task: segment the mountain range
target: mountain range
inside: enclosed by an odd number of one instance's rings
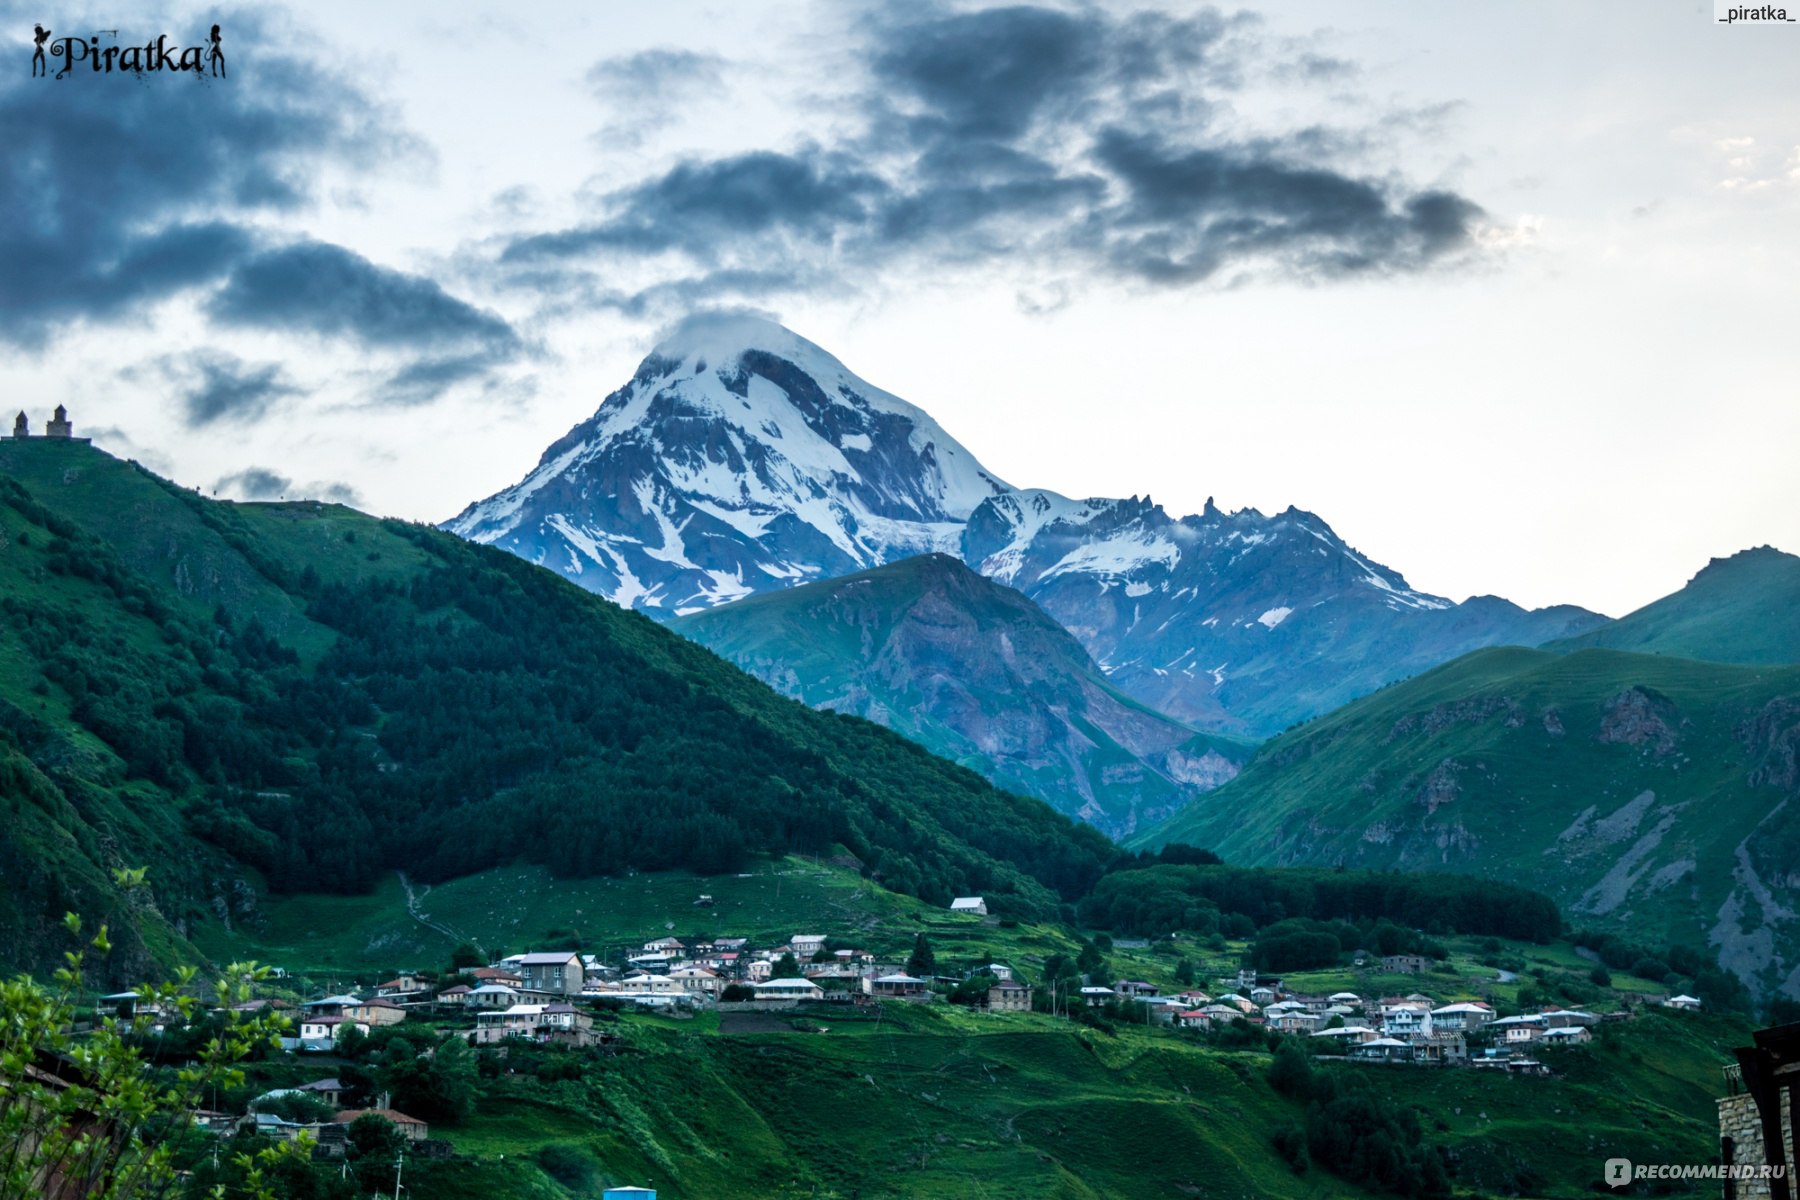
[[[1070,631],[1122,692],[1196,728],[1260,738],[1384,685],[1484,645],[1540,643],[1593,630],[1606,618],[1571,606],[1529,611],[1490,596],[1459,604],[1414,590],[1399,573],[1348,546],[1321,518],[1292,508],[1271,518],[1251,509],[1172,518],[1148,498],[1073,500],[1045,490],[1015,488],[986,468],[924,411],[862,380],[824,350],[776,324],[754,316],[710,314],[690,318],[660,343],[594,414],[551,445],[523,481],[462,511],[445,528],[537,562],[618,603],[666,620],[808,581],[833,578],[925,553],[947,553],[1027,596]]]

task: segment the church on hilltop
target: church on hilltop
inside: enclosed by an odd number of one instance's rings
[[[45,428],[44,438],[84,441],[88,439],[75,439],[72,435],[72,424],[68,417],[66,408],[59,404],[55,409]],[[32,437],[26,412],[20,411],[16,416],[12,437],[16,439],[26,439]]]

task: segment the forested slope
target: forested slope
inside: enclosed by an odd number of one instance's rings
[[[144,929],[230,916],[248,901],[257,875],[277,890],[353,891],[396,866],[433,880],[522,857],[568,875],[675,866],[727,872],[755,853],[851,851],[886,885],[937,901],[961,891],[984,893],[998,910],[1043,914],[1085,891],[1115,852],[1102,836],[858,718],[815,712],[781,697],[697,646],[514,557],[427,528],[316,503],[234,505],[207,500],[80,443],[0,443],[0,762],[11,819],[0,834],[0,860],[10,868],[7,908],[0,910],[0,957],[18,964],[53,951],[35,935],[67,906],[106,912],[106,869],[148,863],[158,886],[155,916],[131,916]]]

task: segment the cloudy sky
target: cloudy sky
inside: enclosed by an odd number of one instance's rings
[[[319,495],[435,522],[524,475],[541,450],[626,379],[661,327],[697,307],[746,306],[775,315],[874,382],[923,406],[1005,480],[1077,495],[1150,495],[1170,509],[1302,506],[1424,590],[1625,611],[1677,587],[1710,557],[1764,542],[1800,552],[1800,407],[1794,281],[1800,278],[1800,29],[1714,25],[1710,3],[1286,3],[1260,11],[1191,5],[537,4],[523,17],[495,4],[309,2],[304,8],[131,9],[118,40],[197,42],[220,21],[229,79],[29,74],[33,22],[86,36],[126,20],[115,10],[0,6],[13,48],[0,75],[0,390],[37,423],[59,401],[98,442],[188,484],[242,498]]]

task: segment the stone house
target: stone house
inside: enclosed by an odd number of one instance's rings
[[[987,1007],[990,1012],[1023,1012],[1030,1011],[1032,1001],[1030,988],[1024,984],[1007,978],[989,989],[987,996]]]

